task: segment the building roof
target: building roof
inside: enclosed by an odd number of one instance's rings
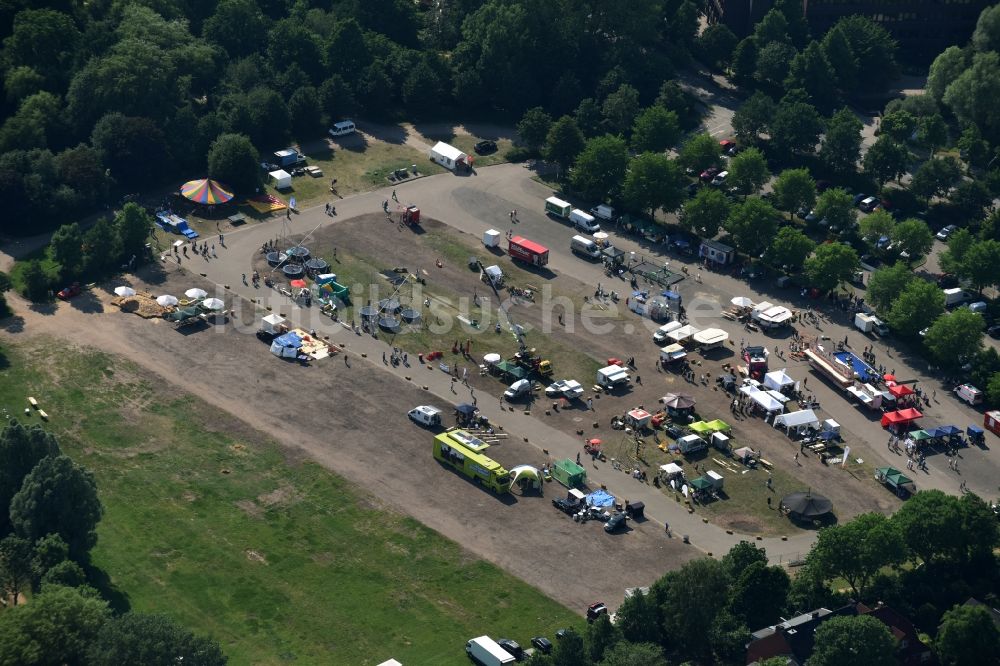
[[[723,243],[714,240],[706,239],[702,241],[702,246],[710,248],[715,250],[718,252],[729,253],[734,252],[734,248]]]

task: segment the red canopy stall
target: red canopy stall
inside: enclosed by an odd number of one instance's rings
[[[922,413],[916,409],[910,408],[885,413],[881,420],[882,427],[893,426],[899,426],[913,421],[922,417]]]

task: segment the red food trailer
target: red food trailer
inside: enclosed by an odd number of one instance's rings
[[[992,410],[986,412],[984,416],[984,427],[995,434],[1000,435],[1000,410]]]
[[[532,265],[541,267],[547,265],[549,257],[549,250],[545,247],[539,244],[519,236],[514,236],[509,241],[508,252],[512,259],[519,260]]]
[[[411,226],[420,224],[420,209],[414,205],[409,205],[404,211],[402,215],[402,221],[406,224]]]

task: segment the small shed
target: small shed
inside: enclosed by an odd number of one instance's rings
[[[574,488],[579,486],[583,486],[586,482],[586,469],[569,459],[564,459],[555,462],[550,472],[554,478],[568,488]]]
[[[651,420],[652,416],[648,411],[640,408],[636,408],[627,412],[625,421],[629,425],[638,430],[644,429],[648,427]]]
[[[715,490],[718,491],[722,490],[724,483],[724,479],[721,475],[716,472],[710,470],[705,472],[705,478],[710,482]]]
[[[440,141],[433,146],[430,152],[430,159],[444,167],[453,171],[463,166],[469,166],[469,160],[468,155],[452,145]]]
[[[268,175],[276,189],[289,189],[292,185],[292,176],[287,172],[281,169],[275,171],[271,171]]]
[[[699,252],[699,256],[720,265],[726,265],[731,263],[735,257],[735,249],[725,244],[712,240],[703,240],[700,246]]]

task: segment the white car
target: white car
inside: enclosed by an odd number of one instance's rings
[[[723,184],[726,180],[729,174],[728,171],[722,171],[715,176],[711,181],[711,184],[715,186],[719,186]]]
[[[546,396],[550,397],[564,397],[570,400],[580,398],[584,392],[583,386],[578,382],[574,380],[561,380],[552,384],[545,389]]]
[[[957,225],[948,225],[943,228],[936,234],[936,238],[943,241],[947,240],[957,229]]]
[[[531,389],[531,382],[526,379],[521,379],[514,382],[504,393],[504,398],[508,400],[512,400],[528,394]]]

